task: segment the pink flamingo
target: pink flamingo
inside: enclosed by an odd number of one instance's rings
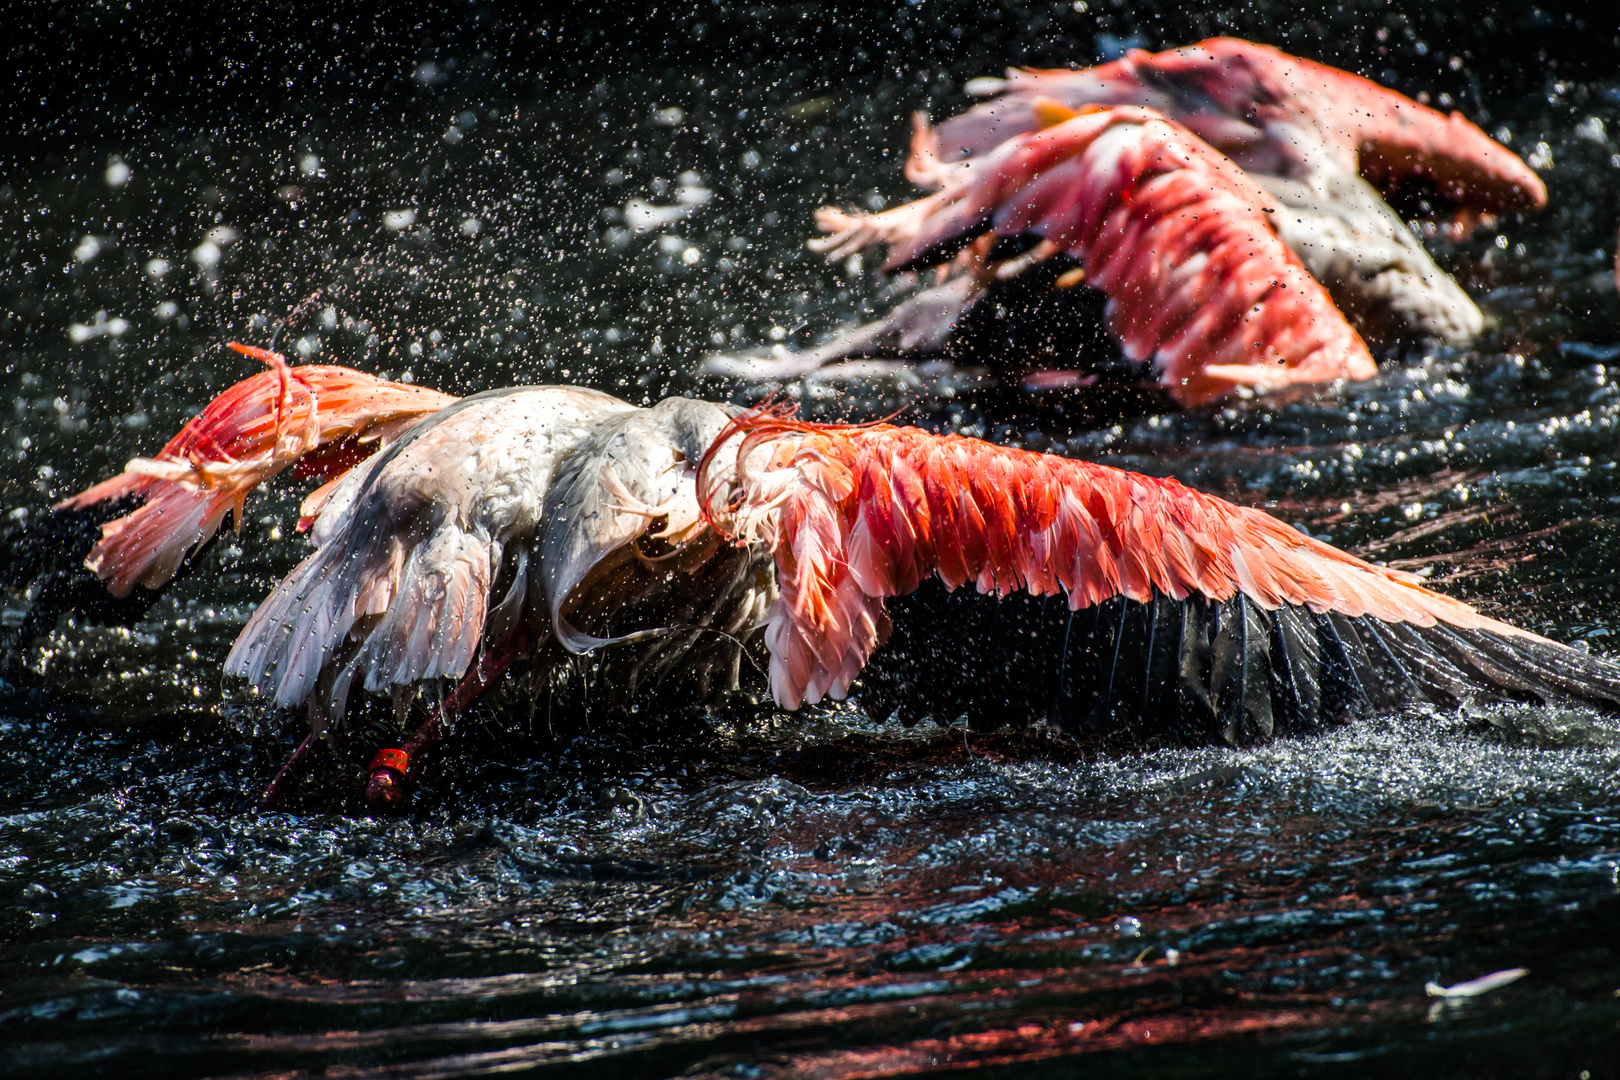
[[[1375,338],[1414,334],[1461,344],[1483,330],[1483,315],[1449,276],[1439,269],[1380,194],[1419,183],[1456,208],[1450,227],[1459,234],[1496,214],[1539,209],[1546,189],[1526,164],[1455,112],[1447,117],[1363,78],[1242,40],[1213,39],[1159,54],[1134,51],[1120,61],[1081,71],[1010,71],[1006,80],[978,80],[972,89],[997,96],[934,129],[918,115],[906,174],[934,194],[879,214],[823,208],[816,221],[829,235],[810,246],[838,260],[880,243],[889,247],[886,271],[934,269],[938,281],[882,318],[799,355],[707,358],[706,371],[758,379],[791,377],[857,357],[912,357],[964,352],[963,327],[988,318],[981,309],[1025,311],[1038,323],[1056,318],[1040,305],[1081,283],[1106,294],[1108,322],[1124,350],[1177,405],[1198,405],[1234,391],[1367,378],[1375,372],[1373,360],[1334,302]],[[1025,381],[1035,387],[1086,383],[1087,371],[1035,371]],[[1080,357],[1012,358],[1026,367]]]
[[[171,442],[161,469],[145,461],[68,502],[79,507],[139,485],[147,504],[110,524],[88,567],[111,586],[158,587],[221,504],[237,505],[253,485],[295,460],[333,463],[318,472],[336,475],[303,506],[313,552],[279,584],[248,621],[225,664],[272,704],[305,708],[313,729],[294,762],[350,712],[355,690],[392,697],[401,728],[422,688],[451,688],[413,733],[374,758],[368,795],[376,807],[399,805],[422,750],[447,733],[455,716],[514,664],[531,673],[528,693],[544,694],[547,674],[583,653],[620,656],[612,694],[691,696],[736,686],[744,653],[762,651],[773,698],[784,709],[846,696],[881,669],[887,639],[946,634],[935,621],[901,626],[908,594],[977,595],[997,609],[1049,596],[1065,620],[1062,673],[1034,707],[1053,723],[1086,726],[1085,717],[1241,744],[1409,701],[1574,701],[1620,708],[1620,668],[1480,613],[1403,573],[1359,560],[1263,514],[1156,477],[887,424],[840,428],[676,397],[644,409],[581,387],[517,387],[454,400],[342,369],[288,368],[271,356],[278,393],[260,375],[221,394]],[[363,461],[331,455],[358,435],[379,444]],[[348,397],[311,392],[303,409],[291,387],[349,388]],[[157,515],[146,509],[200,501],[210,509]]]

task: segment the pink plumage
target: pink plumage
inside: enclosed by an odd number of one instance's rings
[[[131,495],[145,497],[140,508],[103,526],[103,536],[85,561],[115,596],[126,596],[137,585],[158,589],[172,578],[189,550],[210,538],[233,509],[239,529],[245,499],[253,488],[314,451],[353,439],[362,444],[383,445],[420,417],[437,411],[456,399],[431,389],[391,382],[344,367],[321,365],[292,368],[280,354],[233,343],[233,349],[266,363],[271,369],[242,381],[219,394],[151,459],[134,458],[123,473],[60,502],[59,508],[79,509]],[[334,471],[349,467],[341,458]]]
[[[981,594],[1066,595],[1073,610],[1120,596],[1144,604],[1157,592],[1180,600],[1194,593],[1219,602],[1241,593],[1265,610],[1288,606],[1427,627],[1441,624],[1540,641],[1533,635],[1480,614],[1467,604],[1425,589],[1413,575],[1377,567],[1315,540],[1263,513],[1193,491],[1173,480],[1152,478],[1100,465],[1000,447],[974,439],[885,426],[840,429],[761,415],[738,423],[721,438],[741,437],[737,455],[741,489],[716,519],[739,538],[764,543],[775,553],[780,597],[766,617],[773,694],[786,707],[843,695],[887,633],[882,599],[907,593],[936,573],[951,589],[972,582]]]
[[[390,696],[405,710],[421,685],[468,679],[449,698],[461,707],[511,663],[536,665],[535,693],[570,665],[566,656],[612,647],[597,664],[624,663],[613,689],[629,695],[689,669],[702,687],[734,688],[749,641],[763,641],[772,696],[786,710],[848,694],[859,679],[882,682],[885,657],[868,665],[892,632],[917,637],[919,625],[897,600],[932,581],[1004,600],[1016,593],[1063,598],[1070,612],[1107,605],[1172,615],[1190,658],[1167,676],[1194,720],[1225,740],[1271,735],[1271,701],[1296,724],[1326,723],[1363,702],[1380,709],[1415,699],[1575,700],[1620,705],[1620,670],[1499,621],[1424,587],[1414,576],[1367,564],[1265,515],[1163,480],[1074,460],[893,426],[832,427],[675,397],[645,409],[581,387],[522,387],[485,393],[444,408],[324,490],[309,533],[316,550],[275,589],[245,625],[225,664],[279,706],[305,704],[316,731],[346,716],[352,688]],[[180,470],[210,463],[199,432],[217,431],[216,448],[256,431],[251,469],[230,473],[236,500],[269,468],[324,458],[320,431],[288,442],[288,419],[327,415],[313,399],[299,409],[297,372],[281,372],[252,390],[229,389],[160,464]],[[215,504],[197,479],[160,477],[147,507],[175,505],[186,518],[131,514],[113,535],[119,555],[183,551]],[[431,402],[371,381],[390,411]],[[407,745],[419,749],[448,730],[436,711]],[[112,585],[131,563],[106,558],[92,567]],[[375,769],[399,773],[415,750],[385,753]],[[355,374],[333,368],[316,386],[365,385]],[[338,411],[364,435],[379,412]],[[125,491],[150,475],[139,473],[94,491]]]
[[[935,194],[894,210],[865,216],[825,210],[818,219],[833,235],[819,245],[832,257],[881,241],[890,245],[889,268],[905,267],[945,241],[989,230],[1006,237],[1032,233],[1082,261],[1087,282],[1108,294],[1111,324],[1131,359],[1152,362],[1160,383],[1182,405],[1196,405],[1219,397],[1242,385],[1265,388],[1371,377],[1377,369],[1365,345],[1266,219],[1272,200],[1236,166],[1182,128],[1148,108],[1120,107],[1087,113],[1003,143],[968,170],[952,173]]]
[[[934,128],[918,113],[905,175],[936,194],[875,215],[825,208],[816,217],[826,236],[809,245],[839,259],[882,241],[897,247],[889,269],[932,270],[936,278],[881,317],[802,352],[708,356],[704,371],[758,381],[823,372],[823,378],[859,377],[873,365],[843,361],[937,358],[1001,370],[1032,390],[1122,382],[1123,372],[1095,364],[1088,339],[1065,324],[1092,318],[1082,282],[1108,293],[1111,326],[1130,360],[1153,363],[1151,374],[1183,404],[1209,400],[1242,384],[1262,388],[1370,376],[1372,362],[1316,295],[1281,302],[1277,295],[1299,287],[1301,265],[1361,333],[1377,343],[1419,337],[1461,346],[1483,333],[1486,317],[1379,194],[1420,192],[1455,237],[1503,212],[1533,211],[1546,204],[1545,186],[1525,162],[1457,113],[1447,116],[1358,76],[1246,41],[1214,39],[1158,54],[1134,50],[1121,60],[1082,70],[1009,70],[1005,79],[975,80],[968,92],[992,97]],[[1121,118],[1080,124],[1106,128],[1089,148],[1074,142],[1076,114],[1091,112]],[[1287,265],[1264,234],[1272,234],[1297,257]],[[1146,114],[1175,127],[1173,136],[1141,122]],[[1138,131],[1114,125],[1135,114]]]
[[[1273,47],[1233,38],[1211,38],[1186,47],[1155,53],[1135,49],[1117,61],[1082,70],[1010,70],[999,98],[930,130],[920,127],[906,175],[926,187],[938,182],[940,174],[1010,138],[1041,127],[1029,106],[1042,97],[1074,109],[1089,105],[1139,105],[1166,111],[1211,145],[1240,159],[1278,152],[1263,130],[1274,122],[1313,129],[1341,165],[1387,191],[1412,178],[1425,178],[1460,209],[1474,214],[1530,211],[1546,205],[1546,185],[1521,159],[1455,111],[1447,115],[1360,76],[1283,52]]]

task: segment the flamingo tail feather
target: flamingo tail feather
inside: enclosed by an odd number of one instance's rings
[[[169,582],[187,556],[215,535],[228,513],[235,509],[239,528],[244,501],[251,490],[307,455],[331,444],[385,442],[398,435],[407,422],[440,410],[456,399],[432,390],[392,382],[346,368],[323,365],[293,368],[278,354],[232,342],[232,349],[265,362],[271,369],[240,382],[218,395],[153,458],[134,458],[122,473],[60,502],[58,509],[81,510],[130,495],[145,499],[142,506],[105,524],[101,539],[86,556],[86,565],[116,597],[128,596],[137,585],[156,590]],[[354,463],[340,454],[322,466],[339,473]]]

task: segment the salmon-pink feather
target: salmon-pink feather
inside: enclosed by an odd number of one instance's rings
[[[1192,491],[1171,479],[1156,479],[1094,464],[1000,447],[972,439],[886,426],[835,430],[773,417],[749,427],[737,461],[741,487],[729,511],[731,521],[765,520],[749,511],[756,490],[790,491],[767,535],[737,537],[773,545],[781,594],[766,616],[773,693],[787,707],[843,694],[888,631],[882,598],[910,591],[931,574],[953,589],[971,580],[983,593],[1047,595],[1063,589],[1075,610],[1121,596],[1143,602],[1158,594],[1226,600],[1240,591],[1264,609],[1289,605],[1427,626],[1439,621],[1509,636],[1534,636],[1480,614],[1465,603],[1426,590],[1409,575],[1377,567],[1316,541],[1268,515]]]
[[[1012,138],[983,156],[980,168],[952,174],[936,194],[882,214],[825,216],[822,223],[841,231],[820,247],[836,254],[881,241],[890,244],[889,267],[904,266],[941,242],[974,232],[987,217],[1002,236],[1034,233],[1083,262],[1088,283],[1110,296],[1109,318],[1129,357],[1153,364],[1166,391],[1187,406],[1228,394],[1238,382],[1266,385],[1369,377],[1377,370],[1365,345],[1272,227],[1264,211],[1273,201],[1251,178],[1203,142],[1150,108],[1118,107],[1077,116],[1047,129]]]
[[[60,502],[58,508],[81,509],[129,495],[144,496],[143,506],[103,527],[102,538],[86,558],[86,565],[106,582],[113,595],[125,596],[137,585],[158,589],[174,575],[188,550],[213,536],[227,513],[240,507],[248,492],[311,450],[357,436],[361,442],[389,440],[403,430],[400,421],[437,412],[457,399],[426,388],[395,383],[346,368],[324,365],[291,368],[280,354],[232,343],[232,349],[265,362],[270,368],[223,391],[177,433],[154,459],[135,459],[123,473]]]

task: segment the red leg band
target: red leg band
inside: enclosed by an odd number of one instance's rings
[[[374,772],[379,769],[388,768],[399,772],[402,776],[408,774],[410,763],[410,755],[405,751],[400,749],[386,748],[378,751],[368,767],[368,772]]]

